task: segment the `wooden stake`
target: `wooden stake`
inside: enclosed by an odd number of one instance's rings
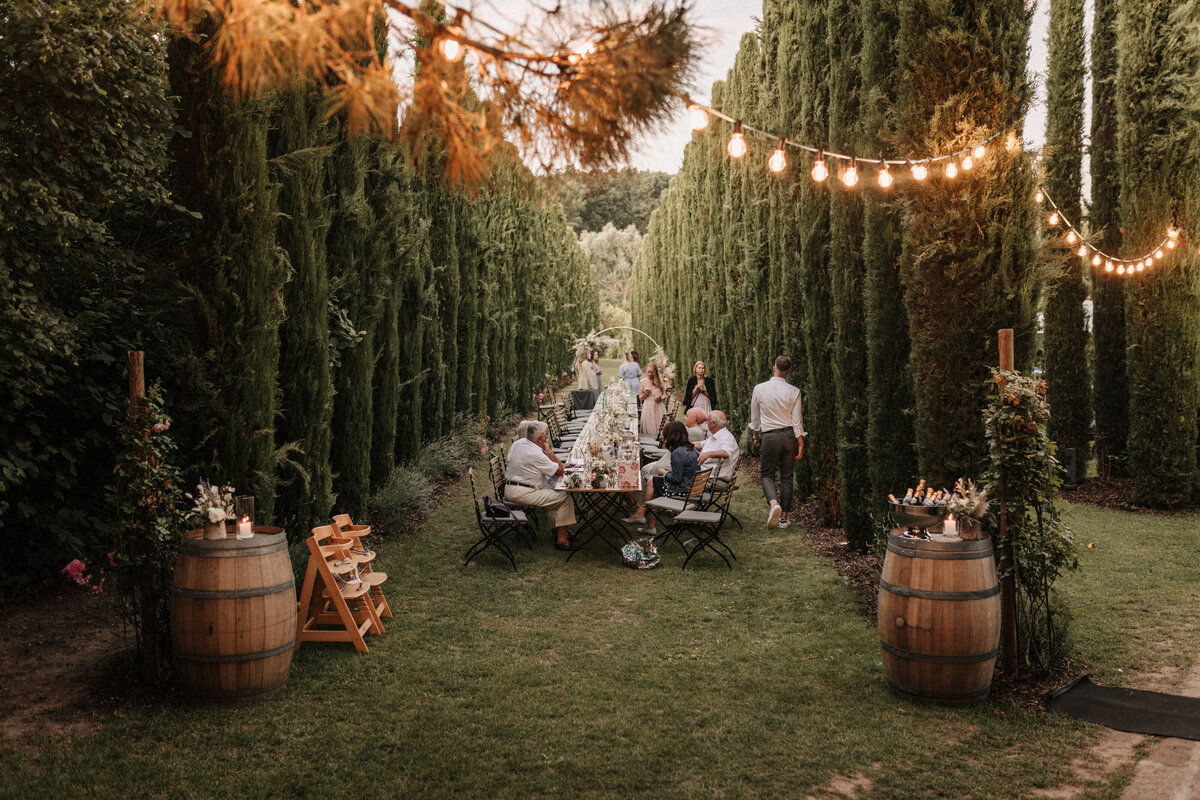
[[[1000,500],[1000,534],[1001,543],[1000,570],[1003,575],[1001,579],[1001,644],[1004,672],[1011,677],[1015,677],[1018,670],[1015,573],[1016,565],[1014,548],[1007,536],[1007,513],[1006,492],[1002,476]],[[1001,370],[1010,371],[1014,370],[1013,329],[1001,329],[998,336],[999,350],[999,365]],[[1003,378],[999,389],[1003,391]]]
[[[130,408],[134,408],[145,395],[144,358],[144,351],[126,351],[129,365],[129,378]]]

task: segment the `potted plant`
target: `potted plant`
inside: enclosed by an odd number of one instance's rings
[[[962,540],[977,540],[983,538],[981,520],[989,506],[986,489],[980,488],[972,481],[965,481],[960,477],[947,501],[947,510],[952,513],[957,524],[957,533]]]
[[[226,538],[226,520],[234,519],[233,487],[227,485],[219,487],[202,479],[198,485],[196,495],[187,494],[186,498],[194,500],[194,506],[190,516],[197,518],[203,527],[205,539],[213,540]]]

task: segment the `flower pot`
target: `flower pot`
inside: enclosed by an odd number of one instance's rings
[[[225,539],[227,535],[226,527],[223,521],[219,523],[205,523],[203,530],[203,538],[206,540],[218,540]]]
[[[958,521],[958,534],[960,538],[965,541],[971,541],[983,539],[985,535],[980,521],[970,517],[964,517]]]

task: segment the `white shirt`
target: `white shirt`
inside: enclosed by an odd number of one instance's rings
[[[717,451],[725,451],[729,457],[723,461],[719,477],[726,480],[730,480],[735,472],[740,455],[740,449],[736,439],[727,428],[720,428],[715,434],[710,432],[706,438],[700,451],[701,454]]]
[[[799,388],[789,384],[785,378],[776,376],[765,382],[757,384],[753,390],[751,404],[751,415],[749,426],[753,431],[762,432],[772,431],[784,428],[792,428],[794,436],[798,438],[804,435],[801,404],[801,394]]]
[[[558,464],[551,460],[537,444],[525,438],[515,440],[508,452],[506,479],[536,488],[541,488],[546,485],[546,480],[557,474]]]

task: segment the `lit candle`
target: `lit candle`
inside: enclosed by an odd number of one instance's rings
[[[247,539],[253,537],[252,522],[248,516],[242,516],[237,523],[237,539]]]
[[[948,514],[944,521],[943,534],[949,536],[957,536],[957,526],[953,514]]]

